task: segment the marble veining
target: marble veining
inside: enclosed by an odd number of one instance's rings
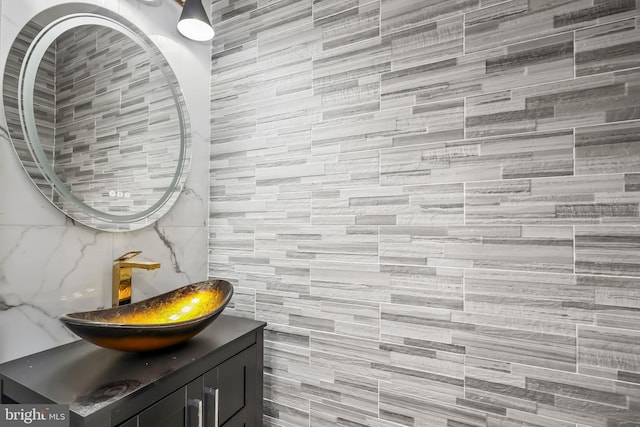
[[[165,23],[173,18],[179,6],[168,3],[160,7],[149,7],[140,3],[118,0],[113,2],[94,2],[122,15],[149,34],[155,34],[153,41],[169,61],[180,84],[190,114],[193,148],[191,171],[184,190],[171,210],[155,226],[127,233],[96,232],[70,220],[49,203],[37,190],[19,163],[8,137],[4,117],[0,126],[0,179],[4,184],[0,186],[0,257],[0,343],[0,361],[9,360],[78,339],[63,328],[57,318],[60,314],[100,308],[110,305],[111,267],[114,259],[131,250],[141,250],[146,259],[161,262],[161,269],[135,276],[134,300],[140,300],[207,278],[207,197],[208,153],[209,115],[206,110],[209,100],[208,91],[203,91],[198,82],[208,79],[208,51],[207,47],[189,45],[189,49],[183,49],[185,40]],[[30,0],[26,6],[4,0],[1,5],[0,44],[3,55],[0,59],[0,68],[4,70],[8,49],[20,28],[35,12],[65,1],[42,2]]]

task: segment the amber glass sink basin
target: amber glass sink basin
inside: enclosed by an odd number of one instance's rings
[[[218,317],[229,301],[233,293],[233,287],[229,282],[222,280],[211,280],[187,285],[172,291],[138,302],[108,309],[71,313],[60,316],[60,321],[70,330],[82,338],[96,345],[112,349],[126,351],[150,351],[174,345],[186,341],[201,331]]]

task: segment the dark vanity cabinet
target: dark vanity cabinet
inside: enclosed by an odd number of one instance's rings
[[[125,353],[99,348],[83,341],[78,341],[0,365],[0,387],[2,403],[56,403],[69,405],[71,426],[92,427],[240,427],[262,426],[263,323],[224,315],[201,333],[182,345],[151,353]]]
[[[160,426],[217,427],[247,427],[256,425],[256,419],[257,403],[253,397],[257,391],[257,378],[255,374],[257,367],[257,347],[254,345],[197,378],[185,386],[165,397],[133,418],[120,425],[124,427],[156,427]]]

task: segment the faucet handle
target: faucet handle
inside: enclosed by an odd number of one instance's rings
[[[143,252],[141,251],[131,251],[126,253],[120,257],[114,260],[114,269],[135,268],[139,268],[148,270],[152,270],[160,267],[160,262],[136,261],[128,261]]]
[[[128,252],[118,258],[113,261],[115,262],[120,262],[125,261],[134,257],[143,252],[141,251],[132,251]]]
[[[136,268],[140,269],[151,270],[159,268],[160,262],[130,261],[129,260],[143,252],[141,251],[131,251],[114,260],[112,282],[112,307],[120,306],[131,302],[132,286],[132,269]]]

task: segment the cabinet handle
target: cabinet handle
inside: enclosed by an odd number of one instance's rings
[[[188,406],[197,408],[197,412],[198,422],[197,427],[203,427],[203,403],[201,399],[197,399],[193,398],[195,399],[188,399]]]
[[[206,399],[207,403],[208,401],[213,400],[213,405],[214,423],[212,427],[219,427],[219,389],[212,387],[205,387],[204,389],[205,395],[211,397],[212,399]]]

